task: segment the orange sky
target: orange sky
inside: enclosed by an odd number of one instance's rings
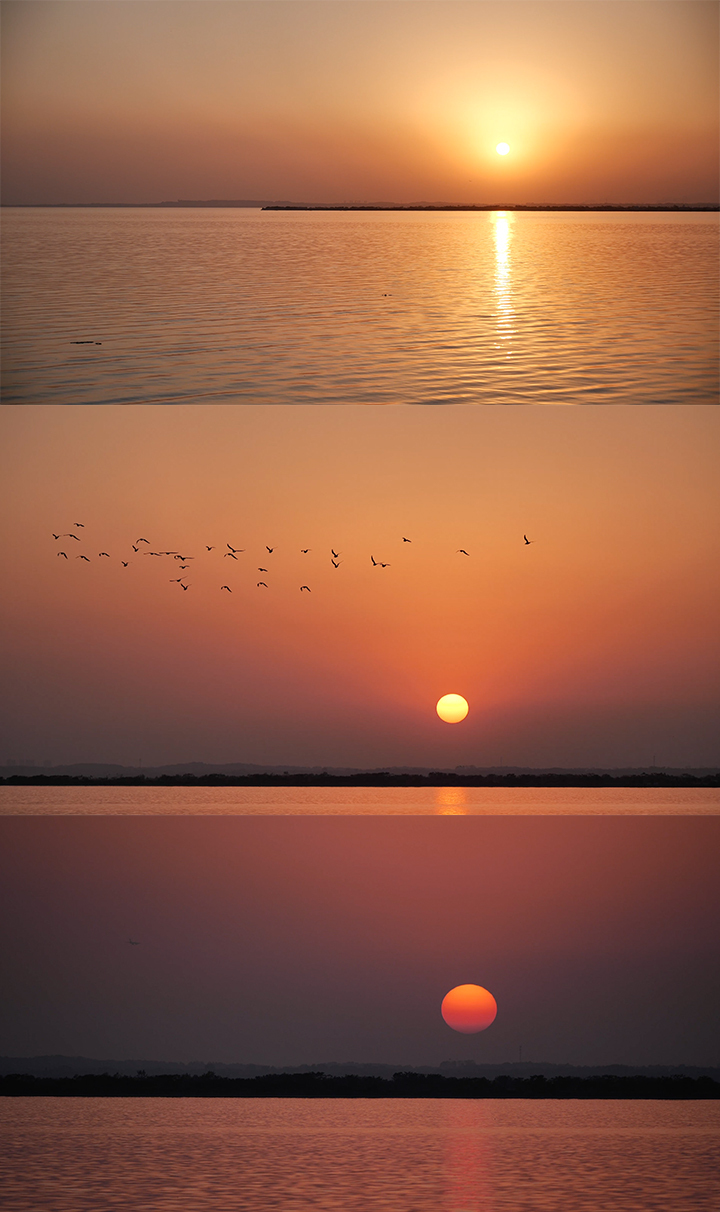
[[[310,2],[70,2],[3,4],[4,201],[10,203],[149,201],[183,198],[270,198],[300,201],[612,202],[715,201],[718,181],[718,15],[715,3],[588,0],[400,3]],[[500,158],[493,149],[501,139],[511,144],[511,154]]]
[[[699,407],[375,409],[290,406],[49,407],[6,408],[2,414],[5,514],[12,521],[3,552],[7,695],[4,758],[161,763],[191,760],[344,765],[595,765],[715,763],[717,682],[717,410]],[[433,709],[440,694],[463,693],[472,708],[462,725],[442,724]],[[185,593],[171,579],[182,575],[172,558],[135,555],[130,545],[142,535],[153,549],[192,554]],[[228,545],[246,549],[236,562],[221,555]],[[51,537],[75,528],[82,542]]]

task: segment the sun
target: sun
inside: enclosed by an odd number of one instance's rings
[[[499,155],[504,156],[508,154],[510,150],[510,148],[508,144],[504,142],[500,142],[496,147],[496,151]]]
[[[456,723],[461,721],[468,715],[469,705],[465,698],[456,694],[446,694],[439,699],[436,706],[437,715],[445,722],[450,723]]]
[[[452,988],[442,1001],[441,1014],[445,1021],[452,1029],[465,1034],[477,1033],[487,1028],[494,1020],[497,1014],[497,1004],[495,998],[486,988],[473,984],[466,984]]]

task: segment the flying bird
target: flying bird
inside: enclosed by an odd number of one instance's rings
[[[333,559],[331,559],[331,562],[335,568],[339,567],[339,563],[343,562],[341,561],[337,560],[337,562]]]
[[[53,534],[53,536],[52,536],[56,541],[59,540],[60,535]]]
[[[258,567],[258,571],[266,572],[268,571],[266,568]]]
[[[274,549],[266,545],[266,550],[271,554],[273,553]]]
[[[331,549],[331,553],[334,558],[338,559],[340,553],[335,552],[334,549]]]
[[[140,538],[136,540],[136,544],[137,543],[143,542],[149,545],[149,541],[145,538]]]
[[[465,554],[467,557],[469,554],[466,550],[462,549],[457,549],[457,553]]]
[[[132,544],[131,545],[132,547],[134,552],[137,553],[139,549],[138,548],[138,547]]]
[[[99,553],[99,557],[106,556],[104,557],[110,558],[109,555],[109,553],[104,552],[100,552],[102,553]]]
[[[232,592],[232,590],[227,585],[223,585],[222,587],[221,585],[221,591],[223,590],[227,590],[228,592]]]
[[[264,582],[258,582],[257,585],[257,587],[264,586],[264,587],[268,587],[266,583]]]
[[[215,547],[213,546],[207,546],[206,544],[206,549],[208,552],[215,549]]]
[[[374,557],[371,556],[371,560],[373,567],[378,566],[376,560],[375,562]]]
[[[412,541],[407,538],[403,537],[402,541],[405,543],[411,543]]]
[[[189,587],[189,586],[181,583],[181,587],[185,592]]]
[[[525,544],[526,545],[530,545],[536,541],[534,541],[528,540],[526,535],[523,536]]]
[[[389,563],[380,563],[379,567],[384,568],[391,566]]]
[[[124,567],[126,567],[128,566],[128,562],[122,561],[121,562]],[[82,556],[81,558],[83,558]]]
[[[304,590],[311,592],[310,588],[308,586],[304,585],[300,587],[300,593]]]
[[[312,549],[301,549],[301,553],[303,554],[307,554]]]
[[[62,556],[67,560],[68,558],[66,554],[66,553],[61,551],[57,553],[58,556]]]
[[[181,570],[187,570],[189,566],[190,565],[182,564],[179,566]]]
[[[74,540],[77,541],[81,541],[79,537],[71,533],[66,534],[58,537],[70,537]]]
[[[77,522],[73,524],[75,525],[75,526],[80,528],[84,528],[84,524],[78,523]]]
[[[175,583],[182,584],[184,578],[179,578],[177,579],[172,579],[171,578],[170,583]]]
[[[232,558],[236,560],[237,559],[236,555],[232,552],[228,552],[224,553],[224,558]]]
[[[230,550],[230,551],[234,553],[237,552],[242,553],[246,550],[244,549],[236,549],[232,547],[228,542],[226,545]],[[213,548],[208,548],[209,551]]]
[[[75,558],[78,558],[87,562],[90,562],[88,557],[84,556],[85,555],[80,555]]]

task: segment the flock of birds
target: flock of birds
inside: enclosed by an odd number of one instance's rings
[[[144,537],[140,537],[130,544],[133,552],[137,555],[161,558],[170,557],[179,564],[176,570],[186,573],[190,570],[190,562],[196,558],[176,550],[150,551],[150,541]],[[81,543],[81,538],[75,531],[85,529],[84,523],[74,522],[74,531],[51,535],[56,542],[67,538]],[[246,549],[235,548],[229,543],[225,543],[228,550],[222,553],[222,558],[229,558],[237,562],[239,556],[246,553]],[[187,591],[191,586],[185,583],[188,578],[184,575],[179,578],[169,578],[170,583],[178,585],[182,591]],[[343,561],[339,558],[342,553],[330,548],[330,562],[336,570]],[[390,563],[377,560],[371,554],[370,559],[371,565],[375,568],[385,569],[391,567]],[[76,553],[73,558],[92,563],[92,558],[82,553]],[[225,591],[232,595],[233,590],[228,584],[222,584],[219,592]],[[60,549],[57,553],[58,558],[70,559],[66,551]],[[97,554],[97,559],[105,558],[112,559],[108,552],[102,551]],[[456,549],[456,553],[470,558],[470,553],[465,549]],[[274,554],[275,548],[265,544],[265,549],[270,557]],[[261,580],[256,583],[257,588],[269,588],[267,582]],[[300,592],[313,592],[306,583],[300,586]],[[524,545],[530,545],[535,542],[523,534]],[[207,554],[218,549],[214,546],[205,544]],[[269,567],[258,566],[258,572],[268,574]],[[119,561],[125,569],[130,565],[130,559]],[[412,540],[403,535],[402,544],[411,544]],[[300,554],[308,555],[312,549],[300,549]]]

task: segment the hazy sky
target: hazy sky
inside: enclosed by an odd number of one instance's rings
[[[181,198],[250,198],[307,201],[647,202],[716,200],[718,179],[718,11],[715,3],[691,0],[546,0],[487,2],[250,2],[32,2],[3,4],[3,104],[4,200],[8,202],[158,201]],[[500,140],[511,144],[508,157],[495,154]]]
[[[718,410],[698,407],[374,409],[307,406],[30,407],[4,408],[1,415],[4,516],[10,520],[2,551],[5,694],[2,760],[101,761],[153,764],[190,761],[359,766],[554,765],[717,764]],[[439,722],[434,703],[445,692],[465,695],[471,712],[459,726]],[[145,554],[167,550],[192,557],[184,570],[174,557]],[[246,550],[230,559],[227,544]]]
[[[2,960],[5,989],[0,1021],[4,1053],[291,1064],[349,1060],[422,1065],[458,1058],[491,1063],[517,1060],[520,1044],[526,1060],[586,1064],[717,1063],[718,818],[188,818],[1,818]],[[488,987],[499,1003],[496,1022],[479,1036],[458,1035],[442,1022],[439,1003],[451,987],[470,982]]]

